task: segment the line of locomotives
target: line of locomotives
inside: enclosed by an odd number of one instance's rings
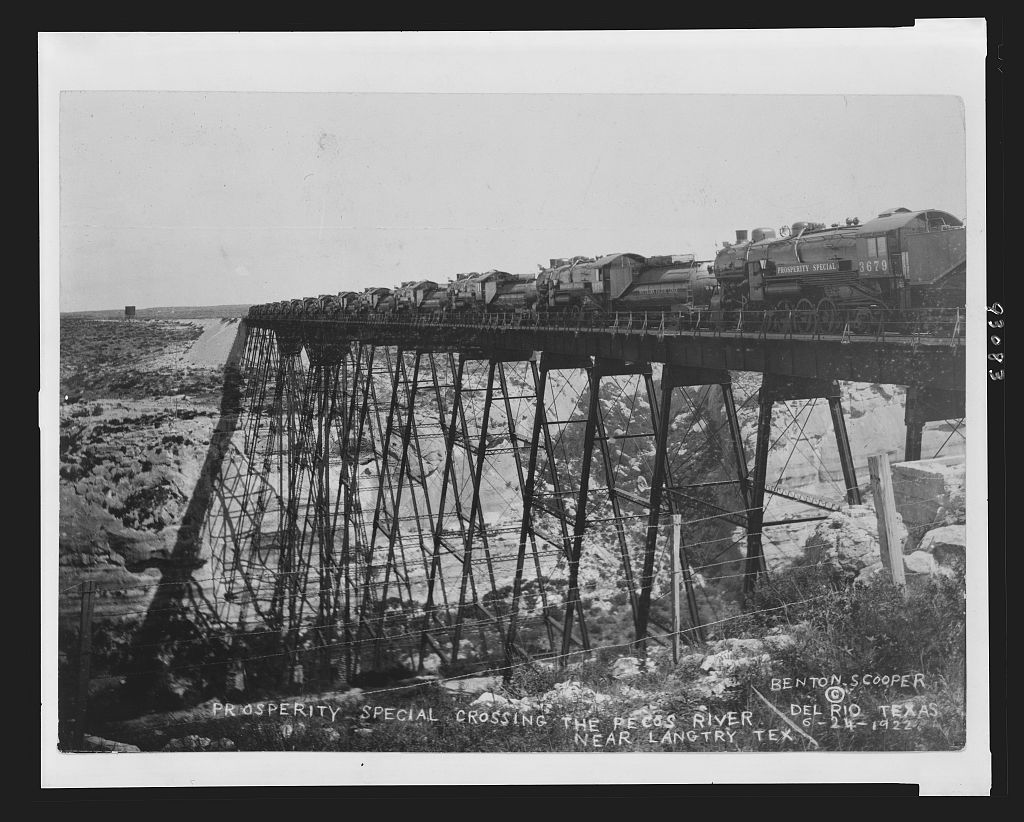
[[[894,208],[866,222],[853,218],[828,226],[806,220],[790,226],[736,231],[736,242],[725,242],[713,261],[699,261],[692,253],[646,257],[633,253],[553,260],[536,275],[518,275],[496,270],[458,275],[445,285],[429,280],[405,282],[395,289],[383,287],[253,306],[248,316],[254,319],[342,319],[346,317],[477,318],[501,313],[520,323],[573,320],[593,325],[611,324],[625,312],[667,312],[678,328],[754,325],[772,331],[867,333],[878,328],[902,328],[937,309],[963,307],[966,297],[966,235],[963,222],[945,211]]]

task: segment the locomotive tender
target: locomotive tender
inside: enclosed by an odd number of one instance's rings
[[[570,260],[550,260],[550,267],[539,273],[537,287],[547,308],[573,315],[584,314],[590,319],[599,319],[611,313],[633,311],[688,311],[694,305],[707,306],[714,287],[713,277],[706,269],[706,263],[698,262],[692,254],[645,257],[638,254],[625,253],[593,258],[577,257]]]
[[[593,325],[611,324],[616,313],[664,312],[672,315],[680,328],[713,325],[734,328],[756,322],[764,331],[783,332],[859,333],[901,321],[921,309],[963,307],[966,297],[966,233],[963,222],[945,211],[894,208],[866,222],[848,218],[842,226],[802,221],[780,229],[760,228],[736,231],[736,243],[725,243],[713,261],[700,261],[692,254],[650,256],[631,253],[552,259],[535,277],[496,270],[459,274],[444,286],[432,280],[404,281],[397,289],[378,287],[255,306],[250,311],[250,317],[342,319],[347,316],[394,316],[438,319],[503,314],[521,322],[571,319]]]

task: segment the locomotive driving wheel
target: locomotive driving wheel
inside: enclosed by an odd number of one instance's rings
[[[794,330],[798,333],[809,333],[813,331],[815,326],[815,306],[808,298],[801,298],[797,303],[794,309]]]
[[[841,316],[839,311],[832,299],[824,298],[817,303],[817,328],[821,333],[830,334],[834,334],[841,331]]]

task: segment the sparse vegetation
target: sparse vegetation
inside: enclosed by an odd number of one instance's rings
[[[489,688],[483,697],[451,693],[432,682],[403,686],[370,677],[360,683],[365,691],[334,717],[199,718],[174,725],[173,736],[195,734],[213,739],[227,737],[241,750],[442,751],[681,750],[812,750],[815,744],[825,750],[956,750],[965,740],[963,609],[962,580],[942,580],[914,587],[906,601],[887,583],[836,588],[826,574],[804,570],[782,574],[758,594],[757,611],[734,620],[730,652],[720,643],[686,648],[680,665],[673,665],[668,650],[655,647],[631,677],[616,674],[624,649],[598,648],[588,658],[561,669],[551,662],[516,665],[502,685]],[[425,713],[421,721],[390,721],[365,715],[367,706]],[[169,738],[166,727],[159,736],[147,730],[118,738],[147,749],[159,749]],[[488,673],[480,663],[466,662],[438,672],[455,680]],[[315,702],[316,697],[278,696],[261,689],[234,697],[239,703],[278,699]],[[721,690],[708,689],[717,662],[728,662]],[[710,727],[730,727],[735,737],[727,742],[702,735]],[[837,703],[824,696],[826,684],[840,684],[845,694]],[[906,677],[895,685],[863,681],[875,673],[880,679],[897,673]],[[792,718],[814,742],[793,730],[779,713]],[[630,729],[634,731],[607,745],[608,735]],[[410,677],[412,672],[395,668],[392,677]],[[771,649],[767,657],[757,652],[760,643]],[[471,709],[475,716],[498,717],[468,721]],[[713,726],[722,717],[732,725]]]

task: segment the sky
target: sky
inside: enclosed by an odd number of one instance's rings
[[[622,252],[648,255],[692,252],[706,260],[739,229],[785,226],[799,220],[841,222],[848,217],[869,218],[888,207],[938,208],[966,218],[966,144],[961,100],[951,95],[520,94],[62,91],[59,112],[60,311],[261,302],[424,279],[444,281],[461,272],[493,269],[534,274],[549,258]]]

